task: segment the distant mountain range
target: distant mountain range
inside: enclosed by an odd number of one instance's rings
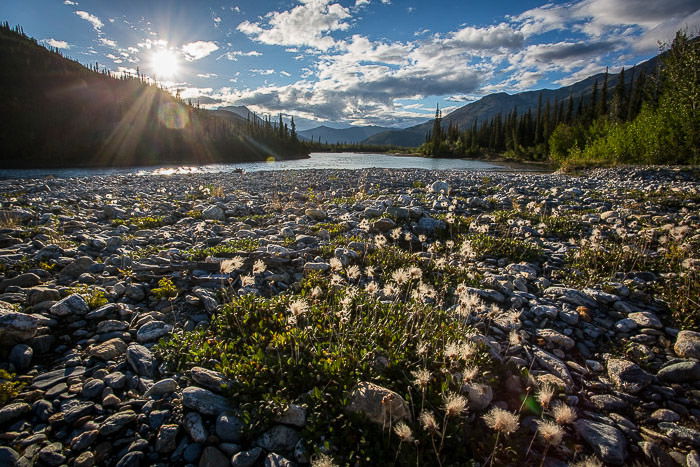
[[[396,130],[393,128],[374,126],[351,127],[342,129],[332,128],[325,126],[321,126],[311,129],[298,132],[300,139],[319,141],[322,143],[336,144],[337,143],[359,143],[376,134]]]
[[[591,95],[593,85],[597,80],[600,93],[604,78],[604,73],[599,73],[576,83],[556,89],[546,89],[524,92],[510,95],[504,92],[491,94],[457,109],[443,117],[442,124],[444,128],[448,127],[450,123],[455,124],[462,130],[472,125],[476,119],[478,124],[487,122],[501,112],[504,116],[515,108],[520,113],[536,109],[541,94],[543,106],[548,100],[552,103],[566,101],[571,94],[576,105],[581,95],[585,99]],[[361,142],[365,144],[388,145],[397,145],[414,147],[423,143],[433,124],[432,119],[424,123],[401,130],[393,130],[375,134]],[[625,70],[625,82],[630,82],[633,74],[637,76],[642,72],[649,74],[654,72],[659,62],[659,55],[632,68]],[[608,93],[611,94],[619,79],[619,73],[609,73],[608,78]]]

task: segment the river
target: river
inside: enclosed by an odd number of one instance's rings
[[[333,169],[396,168],[415,168],[435,170],[457,169],[472,170],[504,170],[504,166],[477,160],[465,159],[427,158],[421,157],[349,152],[351,153],[312,153],[309,158],[293,160],[266,162],[247,162],[224,164],[192,165],[172,165],[143,167],[99,168],[34,169],[0,170],[0,178],[31,178],[49,176],[62,177],[79,177],[123,174],[142,175],[160,175],[206,173],[225,173],[240,169],[249,172],[272,170]]]

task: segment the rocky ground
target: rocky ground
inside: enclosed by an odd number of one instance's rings
[[[391,270],[365,277],[364,269],[350,270],[366,252],[394,242],[423,262],[470,270],[480,283],[463,290],[468,299],[431,298],[431,305],[457,313],[471,297],[474,313],[461,313],[487,345],[491,358],[508,368],[510,390],[536,394],[542,408],[551,405],[544,388],[558,388],[553,399],[574,409],[575,415],[564,429],[565,442],[533,443],[538,456],[520,457],[524,463],[561,465],[587,458],[588,464],[699,465],[700,333],[693,331],[698,310],[697,270],[700,264],[700,184],[694,171],[663,168],[594,170],[583,176],[412,170],[303,171],[139,177],[122,176],[64,179],[0,180],[0,369],[6,370],[0,392],[0,465],[282,465],[305,464],[332,465],[328,457],[310,457],[301,446],[307,414],[303,404],[293,405],[260,436],[248,437],[230,389],[236,377],[198,366],[179,373],[161,362],[153,345],[166,336],[206,326],[228,297],[254,293],[267,297],[290,292],[312,271],[352,278],[362,289],[378,283],[377,298],[391,301]],[[472,421],[496,406],[518,414],[521,434],[537,433],[538,415],[526,414],[505,390],[464,384]],[[381,424],[387,394],[400,400],[395,410],[404,410],[401,396],[371,382],[359,382],[348,407]],[[678,263],[667,270],[658,265],[672,257]],[[616,244],[622,257],[609,255]],[[500,240],[485,244],[483,235]]]

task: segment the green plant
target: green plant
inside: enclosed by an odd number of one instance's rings
[[[13,399],[18,395],[25,384],[14,380],[15,375],[4,370],[0,369],[0,407],[4,406],[8,402]]]
[[[135,229],[148,229],[157,228],[161,227],[166,224],[164,216],[146,216],[144,217],[132,217],[127,220],[118,219],[112,220],[112,226],[127,225],[137,228]]]
[[[170,278],[164,277],[158,281],[158,287],[151,290],[151,292],[156,298],[161,299],[168,299],[176,297],[178,293],[178,289],[177,288]]]
[[[543,251],[539,246],[528,241],[510,237],[496,237],[491,235],[478,233],[466,235],[463,239],[469,246],[474,255],[478,257],[492,256],[498,258],[507,258],[514,262],[521,262],[519,261],[532,262],[537,261],[543,257]]]
[[[83,298],[91,309],[98,308],[109,303],[104,291],[95,287],[90,287],[84,284],[68,289],[70,294],[77,294],[83,297]]]
[[[190,260],[202,260],[209,256],[222,257],[233,255],[237,253],[254,251],[261,245],[258,239],[241,238],[239,239],[233,239],[219,245],[202,249],[191,249],[184,252],[186,257]]]

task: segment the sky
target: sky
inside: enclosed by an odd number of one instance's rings
[[[691,35],[700,31],[700,3],[696,0],[586,0],[548,3],[530,0],[483,1],[461,0],[246,0],[242,1],[210,0],[171,1],[161,0],[1,0],[0,20],[21,25],[27,34],[82,63],[95,64],[121,74],[139,72],[207,108],[242,104],[259,113],[293,115],[307,127],[323,123],[333,126],[355,125],[410,126],[432,118],[438,104],[445,114],[487,94],[561,87],[607,69],[616,73],[623,66],[630,67],[658,53],[659,41],[669,43],[678,29],[686,28]]]

